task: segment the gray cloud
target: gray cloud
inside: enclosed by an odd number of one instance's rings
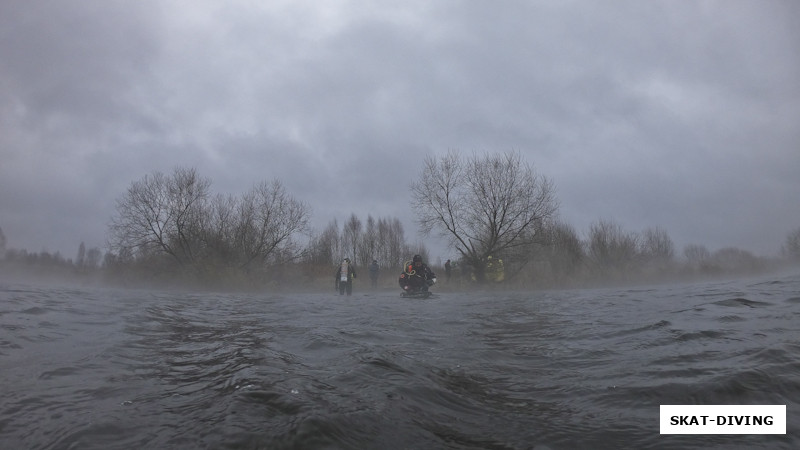
[[[408,183],[418,175],[424,157],[455,149],[466,152],[519,151],[557,186],[563,219],[582,231],[597,219],[613,219],[634,232],[653,225],[664,227],[678,244],[701,243],[712,249],[732,245],[760,253],[776,253],[788,231],[800,226],[799,133],[800,103],[800,32],[796,29],[800,8],[791,2],[580,2],[404,2],[402,6],[340,2],[270,2],[266,6],[242,2],[156,2],[8,2],[0,7],[0,222],[11,246],[74,253],[80,241],[101,246],[114,202],[132,182],[155,170],[166,172],[179,165],[197,167],[217,192],[238,194],[260,181],[278,177],[294,195],[312,206],[317,227],[350,214],[402,217],[413,240],[416,233],[408,203]]]

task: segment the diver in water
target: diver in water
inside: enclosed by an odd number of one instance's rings
[[[404,293],[413,294],[418,293],[427,292],[429,287],[433,285],[436,281],[436,275],[423,261],[421,255],[415,255],[410,263],[406,263],[404,269],[399,278],[399,284]]]
[[[377,289],[378,278],[380,270],[379,264],[378,264],[377,260],[373,260],[369,268],[369,273],[371,284],[372,289]]]

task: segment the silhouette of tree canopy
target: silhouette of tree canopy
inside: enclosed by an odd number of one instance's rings
[[[180,266],[208,267],[228,266],[246,269],[255,263],[265,263],[271,256],[280,254],[282,258],[293,257],[300,252],[292,242],[292,236],[306,230],[310,211],[306,205],[290,196],[279,181],[258,184],[240,198],[218,195],[210,199],[209,189],[211,182],[197,174],[196,170],[178,167],[169,177],[158,171],[132,183],[124,196],[117,201],[116,212],[109,227],[109,246],[119,254],[130,255],[135,258],[156,254],[167,255]]]
[[[491,256],[500,257],[505,253],[511,253],[521,258],[529,257],[547,221],[552,220],[558,208],[552,181],[535,173],[532,166],[522,161],[519,153],[507,153],[465,158],[452,151],[438,159],[430,157],[426,159],[424,169],[418,180],[412,183],[413,203],[421,230],[426,234],[435,230],[442,236],[448,238],[450,243],[460,254],[465,262],[471,266],[478,282],[484,282],[487,258]]]
[[[797,228],[788,234],[783,249],[784,256],[788,258],[796,261],[800,261],[800,228]]]

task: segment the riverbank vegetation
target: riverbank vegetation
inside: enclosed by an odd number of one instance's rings
[[[346,256],[354,262],[364,287],[368,285],[368,265],[375,259],[381,270],[380,287],[394,288],[401,266],[414,254],[421,254],[438,273],[441,289],[473,289],[476,285],[522,289],[552,288],[645,283],[743,275],[771,271],[787,265],[800,263],[800,228],[789,232],[783,241],[781,254],[765,257],[734,247],[711,250],[698,243],[677,250],[666,229],[655,227],[635,232],[612,220],[601,218],[581,233],[560,219],[552,181],[537,174],[518,154],[511,153],[465,158],[453,152],[439,159],[428,159],[422,174],[411,186],[420,230],[447,238],[452,256],[450,276],[446,275],[440,255],[434,261],[423,242],[409,243],[401,221],[394,217],[359,217],[353,212],[342,225],[333,218],[323,230],[310,229],[311,209],[288,192],[279,180],[259,183],[240,197],[211,193],[211,182],[190,168],[176,168],[169,176],[156,171],[133,183],[119,199],[110,223],[106,248],[87,248],[80,242],[74,257],[15,248],[0,228],[0,273],[4,281],[25,276],[44,277],[129,286],[190,286],[198,288],[247,290],[294,289],[316,290],[332,288],[334,267]]]

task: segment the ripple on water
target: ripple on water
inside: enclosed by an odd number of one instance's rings
[[[743,307],[754,308],[767,307],[771,305],[771,303],[762,301],[756,301],[747,299],[747,298],[736,297],[728,299],[713,302],[713,304],[721,306],[734,307]]]
[[[0,352],[0,387],[4,402],[0,410],[1,448],[720,448],[731,446],[758,448],[798,448],[800,440],[796,435],[746,437],[664,437],[657,432],[660,404],[786,404],[788,412],[800,408],[800,344],[797,340],[797,282],[749,284],[739,281],[660,288],[501,294],[481,292],[446,295],[429,302],[398,303],[396,295],[367,295],[342,298],[322,294],[282,296],[56,290],[21,293],[0,292]],[[790,416],[789,429],[800,427],[797,416]]]

